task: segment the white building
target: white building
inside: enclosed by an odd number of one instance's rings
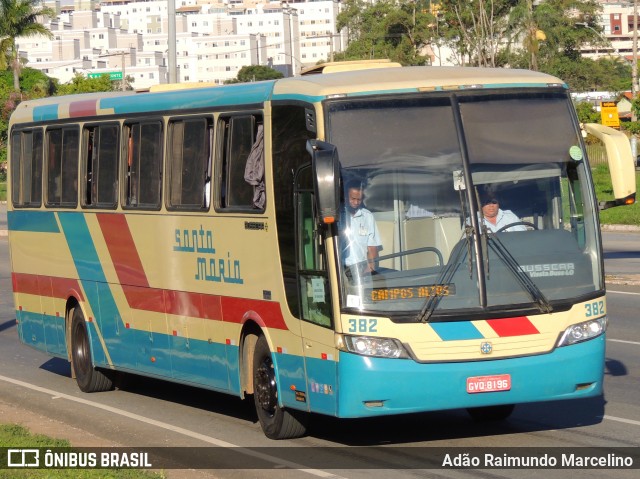
[[[182,82],[210,82],[221,83],[236,76],[241,67],[249,65],[267,65],[279,70],[287,76],[298,74],[303,67],[332,59],[334,53],[343,50],[345,38],[336,33],[336,20],[341,4],[336,0],[300,2],[245,0],[177,0],[175,10],[177,79]],[[76,0],[73,5],[56,0],[45,0],[45,4],[59,11],[58,18],[46,24],[55,36],[53,40],[41,37],[19,39],[18,46],[22,56],[28,59],[27,66],[39,69],[63,83],[68,82],[76,72],[90,73],[123,71],[134,80],[133,88],[146,88],[154,84],[167,82],[169,13],[167,0]]]

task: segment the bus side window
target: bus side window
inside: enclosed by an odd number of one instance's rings
[[[154,120],[138,123],[126,124],[125,136],[126,140],[125,144],[127,161],[125,172],[125,206],[132,208],[159,209],[161,196],[161,179],[163,134],[162,123]]]
[[[119,158],[119,126],[115,124],[85,126],[83,134],[84,138],[82,155],[83,161],[83,181],[84,185],[83,206],[88,207],[114,208],[117,203],[118,170]]]
[[[74,127],[71,128],[58,128],[48,129],[46,134],[47,142],[47,207],[76,207],[78,199],[78,165],[79,143],[79,130]]]
[[[40,207],[42,197],[42,172],[43,136],[41,128],[32,130],[14,132],[11,137],[12,193],[12,200],[15,207]]]
[[[169,153],[168,157],[169,173],[169,197],[168,206],[175,208],[197,210],[208,208],[208,195],[207,190],[210,186],[210,152],[211,122],[206,118],[187,118],[185,119],[172,119],[169,124]]]
[[[221,119],[219,125],[219,132],[221,140],[219,145],[220,151],[220,169],[218,178],[219,208],[248,209],[255,210],[253,202],[254,196],[254,187],[245,180],[245,171],[249,155],[257,138],[258,125],[263,119],[255,115],[243,115],[241,116],[233,116]]]

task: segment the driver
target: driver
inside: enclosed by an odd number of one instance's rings
[[[492,232],[496,232],[505,226],[523,221],[519,217],[510,210],[504,210],[500,209],[498,200],[494,192],[489,189],[484,189],[480,194],[481,205],[484,225]],[[521,224],[517,224],[503,230],[508,232],[519,231],[526,231],[527,228]]]

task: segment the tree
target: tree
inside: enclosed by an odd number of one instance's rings
[[[82,93],[101,92],[114,91],[114,83],[110,80],[108,72],[97,78],[88,78],[77,72],[70,81],[57,87],[56,95],[65,95]]]
[[[54,17],[55,13],[51,8],[39,6],[39,0],[0,0],[0,69],[4,70],[9,64],[12,68],[14,77],[14,88],[15,92],[20,92],[20,69],[21,65],[19,53],[16,47],[16,39],[20,37],[27,37],[41,35],[53,39],[53,35],[48,28],[38,22],[38,16]]]
[[[596,111],[595,107],[589,102],[580,102],[575,105],[576,112],[580,123],[601,123],[601,118],[600,114]]]
[[[597,19],[602,7],[594,0],[547,0],[534,6],[532,0],[520,0],[511,11],[509,17],[509,63],[514,66],[539,70],[556,75],[555,69],[558,63],[564,63],[563,58],[571,62],[579,62],[582,57],[580,47],[585,44],[597,45],[603,43]]]
[[[426,49],[430,44],[434,33],[432,27],[436,19],[429,9],[429,2],[425,0],[380,0],[373,4],[358,0],[345,0],[343,11],[337,16],[337,26],[339,30],[346,29],[349,41],[347,50],[334,56],[336,60],[351,60],[387,58],[405,65],[423,65],[427,62]]]
[[[266,80],[283,78],[284,76],[282,73],[270,67],[259,65],[251,65],[249,66],[244,66],[239,70],[236,78],[225,82],[226,83],[245,83]]]
[[[447,44],[457,53],[456,59],[460,65],[468,64],[477,66],[494,67],[501,65],[501,51],[508,45],[509,31],[508,17],[511,9],[517,5],[518,0],[441,0],[442,26],[441,30]]]

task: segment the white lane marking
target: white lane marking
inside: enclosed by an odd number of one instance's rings
[[[328,478],[345,479],[340,476],[321,470],[305,468],[305,466],[289,461],[272,457],[272,456],[265,454],[218,439],[166,423],[142,416],[103,404],[93,402],[18,380],[0,375],[0,380],[43,393],[58,399],[65,399],[103,410],[126,417],[196,439],[220,447],[233,448],[238,452],[288,468],[298,470],[315,476]]]
[[[613,416],[606,415],[602,416],[600,416],[604,419],[620,422],[633,425],[640,426],[640,421],[622,418],[617,417]]]
[[[626,340],[612,339],[607,338],[607,341],[622,343],[628,344],[639,345],[640,345],[640,342],[630,341]]]
[[[607,294],[612,293],[619,294],[636,295],[640,295],[640,293],[636,292],[614,291],[616,290],[606,290]]]

